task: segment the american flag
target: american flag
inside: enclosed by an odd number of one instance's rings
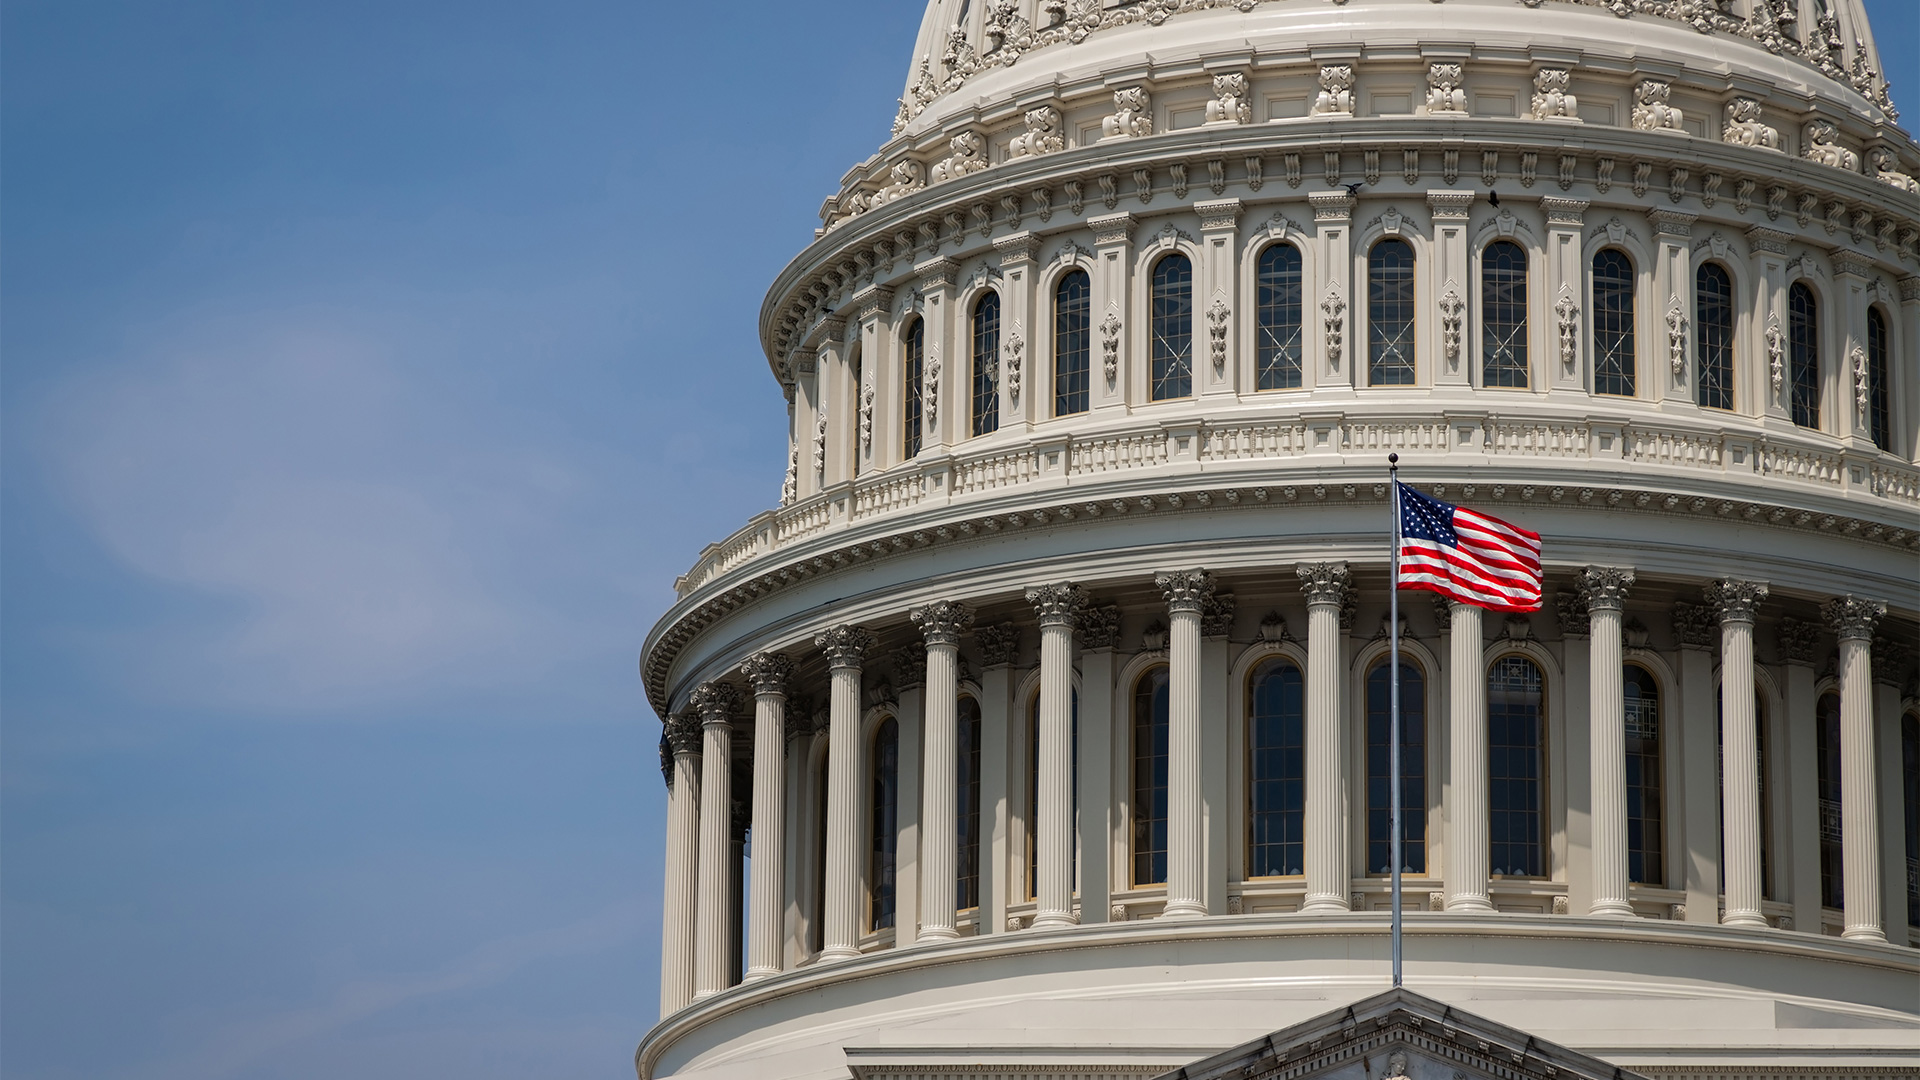
[[[1493,610],[1527,612],[1539,610],[1542,604],[1542,577],[1539,535],[1483,514],[1442,502],[1396,480],[1400,509],[1398,588],[1431,590],[1458,601]]]

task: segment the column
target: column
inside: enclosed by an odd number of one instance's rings
[[[1547,220],[1546,261],[1546,290],[1532,310],[1540,314],[1545,332],[1533,337],[1544,348],[1546,380],[1554,391],[1585,394],[1587,385],[1580,358],[1592,331],[1581,321],[1586,308],[1583,246],[1584,214],[1590,204],[1585,200],[1550,196],[1541,198],[1541,206]]]
[[[1886,942],[1881,917],[1880,855],[1877,780],[1875,773],[1871,635],[1887,609],[1884,603],[1845,595],[1823,604],[1822,614],[1839,639],[1838,667],[1840,703],[1842,836],[1844,927],[1842,936],[1849,939]]]
[[[1079,866],[1081,923],[1110,921],[1114,844],[1116,830],[1113,745],[1114,649],[1119,635],[1120,611],[1115,605],[1088,608],[1081,619],[1081,711],[1086,720],[1079,734],[1079,831],[1081,838]]]
[[[805,697],[788,701],[785,728],[785,830],[791,830],[792,839],[785,844],[783,868],[783,896],[782,967],[798,965],[810,954],[810,919],[818,920],[818,913],[808,914],[809,901],[814,894],[811,875],[814,861],[810,846],[819,829],[813,818],[814,804],[808,769],[814,725],[811,705]]]
[[[828,744],[828,790],[826,866],[822,962],[857,957],[860,835],[861,737],[860,727],[862,662],[874,643],[871,633],[857,626],[838,626],[816,635],[815,644],[828,657],[831,681]]]
[[[1761,911],[1762,890],[1760,856],[1762,810],[1759,800],[1758,750],[1753,668],[1753,627],[1756,608],[1769,592],[1765,582],[1715,581],[1706,588],[1707,601],[1717,609],[1722,631],[1721,732],[1724,911],[1722,922],[1728,925],[1763,927],[1768,925]]]
[[[753,831],[749,911],[749,934],[746,982],[781,972],[786,851],[785,834],[786,709],[787,685],[793,662],[780,653],[759,653],[744,661],[740,669],[753,691],[755,703],[754,761],[751,822]]]
[[[1581,572],[1580,587],[1588,605],[1590,662],[1591,834],[1593,899],[1588,914],[1626,916],[1634,914],[1627,900],[1628,873],[1622,642],[1621,625],[1625,594],[1635,578],[1632,569],[1588,566]]]
[[[1230,678],[1229,634],[1235,610],[1235,595],[1216,588],[1205,603],[1201,621],[1200,665],[1201,831],[1205,839],[1203,867],[1205,886],[1203,896],[1209,915],[1228,914],[1229,815],[1242,812],[1245,794],[1228,787],[1229,734],[1227,701]]]
[[[1439,356],[1441,361],[1432,366],[1432,379],[1435,386],[1465,387],[1471,385],[1478,351],[1476,337],[1472,330],[1473,316],[1478,306],[1471,291],[1467,234],[1470,212],[1476,193],[1471,190],[1429,190],[1427,196],[1433,231],[1432,241],[1435,258],[1432,276],[1442,309],[1453,309],[1457,322],[1453,346],[1450,350],[1445,339],[1439,341],[1440,347],[1430,354]]]
[[[661,1014],[663,1018],[691,1003],[694,990],[696,900],[700,811],[701,732],[697,718],[676,715],[665,722],[665,736],[672,755],[666,845],[665,892],[663,902],[661,967]]]
[[[1899,674],[1905,665],[1898,664],[1898,655],[1879,652],[1887,643],[1883,640],[1876,648],[1874,682],[1875,752],[1880,798],[1878,810],[1883,827],[1879,860],[1883,868],[1881,908],[1889,942],[1898,945],[1914,945],[1913,932],[1907,923],[1906,861],[1904,801]]]
[[[1349,910],[1350,874],[1341,767],[1341,716],[1343,665],[1341,661],[1341,609],[1350,586],[1350,573],[1345,562],[1298,563],[1295,569],[1308,604],[1308,664],[1306,673],[1304,750],[1305,760],[1304,827],[1306,893],[1302,912],[1343,912]]]
[[[1203,797],[1201,781],[1202,760],[1201,703],[1201,623],[1203,612],[1214,587],[1211,575],[1202,569],[1157,573],[1155,581],[1169,605],[1169,692],[1167,894],[1163,917],[1192,917],[1206,914]]]
[[[703,741],[695,959],[695,1000],[706,997],[731,986],[733,921],[732,916],[733,877],[732,870],[732,715],[736,694],[731,684],[712,682],[698,686],[689,700],[699,716]]]
[[[1489,898],[1490,814],[1488,787],[1488,741],[1481,608],[1455,601],[1450,602],[1450,655],[1449,673],[1452,791],[1454,802],[1447,813],[1449,864],[1446,873],[1448,911],[1487,912],[1494,910]]]
[[[957,712],[958,638],[973,624],[973,610],[965,604],[943,601],[914,609],[908,614],[925,639],[926,657],[922,785],[922,841],[919,942],[957,939],[958,781]]]
[[[1070,582],[1027,589],[1026,599],[1035,609],[1041,631],[1038,760],[1035,834],[1037,850],[1037,906],[1032,928],[1041,929],[1069,926],[1076,922],[1072,906],[1073,825],[1072,784],[1073,632],[1087,599],[1084,590]]]
[[[1304,299],[1303,315],[1308,327],[1302,352],[1306,370],[1303,382],[1309,388],[1351,387],[1365,382],[1354,371],[1365,363],[1366,341],[1354,339],[1356,297],[1350,283],[1352,264],[1350,228],[1355,197],[1344,191],[1321,191],[1308,194],[1315,216],[1314,255],[1308,261],[1316,280]],[[1345,891],[1342,887],[1341,908],[1346,906]]]
[[[1096,271],[1090,276],[1092,307],[1090,315],[1095,346],[1091,355],[1090,402],[1094,411],[1125,407],[1131,378],[1128,343],[1131,338],[1129,287],[1133,250],[1132,235],[1136,220],[1130,213],[1122,212],[1088,218],[1088,227],[1093,231],[1096,245]],[[1146,313],[1136,311],[1131,318],[1146,319]]]

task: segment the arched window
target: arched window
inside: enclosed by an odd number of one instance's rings
[[[870,924],[874,931],[894,927],[896,888],[895,874],[898,832],[898,729],[893,717],[888,717],[879,724],[872,741],[870,785],[871,805],[870,859],[868,871]]]
[[[1819,699],[1816,709],[1816,754],[1821,892],[1823,907],[1842,908],[1844,904],[1840,703],[1837,695],[1828,693]]]
[[[904,340],[903,385],[903,454],[906,459],[913,459],[922,448],[924,353],[924,320],[916,319],[911,323]]]
[[[1132,881],[1133,886],[1164,884],[1167,876],[1169,693],[1169,670],[1162,665],[1146,673],[1135,683],[1132,713],[1132,785],[1130,806]]]
[[[1160,259],[1153,269],[1151,288],[1151,400],[1157,401],[1191,396],[1192,391],[1192,331],[1193,315],[1191,262],[1184,254],[1174,253]]]
[[[972,357],[971,432],[975,437],[997,431],[999,416],[998,400],[1000,319],[1000,299],[995,292],[987,292],[975,303],[972,319]]]
[[[1038,896],[1038,857],[1037,838],[1039,775],[1039,695],[1037,691],[1029,701],[1027,732],[1028,771],[1026,833],[1028,859],[1027,896],[1031,899]],[[1072,696],[1070,731],[1070,805],[1072,848],[1070,855],[1070,880],[1077,882],[1078,824],[1078,691],[1075,687]]]
[[[1791,418],[1796,425],[1816,429],[1820,428],[1820,401],[1821,397],[1817,305],[1811,289],[1801,282],[1795,282],[1788,290],[1789,319],[1788,341],[1789,349]]]
[[[957,714],[957,816],[958,844],[956,906],[960,911],[979,907],[980,771],[982,716],[978,703],[971,695],[959,698]]]
[[[1703,263],[1696,272],[1695,293],[1696,309],[1694,323],[1698,373],[1697,377],[1698,403],[1703,407],[1731,410],[1734,406],[1733,389],[1733,353],[1734,331],[1733,286],[1729,272],[1717,263]]]
[[[1502,240],[1487,246],[1482,257],[1481,323],[1483,348],[1483,385],[1491,387],[1526,388],[1529,384],[1527,345],[1527,255],[1518,244]]]
[[[1901,720],[1904,841],[1906,860],[1906,889],[1908,926],[1920,928],[1920,716],[1908,711]]]
[[[1661,885],[1664,881],[1664,828],[1659,685],[1650,672],[1637,664],[1629,664],[1624,667],[1623,687],[1625,734],[1625,761],[1628,858],[1628,879],[1636,884]]]
[[[1391,693],[1389,664],[1383,660],[1372,668],[1367,680],[1367,867],[1368,873],[1391,874]],[[1401,724],[1401,793],[1403,824],[1403,873],[1425,873],[1426,805],[1425,769],[1424,680],[1419,668],[1403,661],[1400,670]]]
[[[1369,306],[1368,385],[1406,385],[1415,382],[1415,262],[1412,248],[1403,240],[1388,238],[1374,245],[1368,260]]]
[[[1508,655],[1497,660],[1490,669],[1487,700],[1488,724],[1491,873],[1496,876],[1544,877],[1545,733],[1544,679],[1537,665],[1522,655]]]
[[[1256,337],[1257,387],[1260,391],[1302,387],[1303,267],[1301,252],[1291,244],[1277,242],[1261,252],[1256,271]]]
[[[857,342],[851,350],[848,367],[849,367],[851,399],[844,415],[858,417],[862,412],[862,398],[866,391],[863,370],[863,355]],[[851,475],[858,476],[862,470],[863,451],[860,441],[857,437],[851,441],[852,466]]]
[[[1090,406],[1090,280],[1086,271],[1075,269],[1061,277],[1055,291],[1054,378],[1054,415],[1063,416],[1086,412]]]
[[[1303,873],[1304,827],[1304,681],[1300,669],[1288,659],[1274,657],[1257,667],[1249,680],[1247,728],[1249,804],[1248,842],[1248,877],[1268,877]]]
[[[1592,264],[1592,297],[1595,370],[1594,375],[1594,393],[1632,397],[1635,393],[1634,292],[1634,268],[1628,256],[1618,249],[1605,249],[1595,255]]]
[[[1878,306],[1867,309],[1867,334],[1868,416],[1871,437],[1874,444],[1883,451],[1892,451],[1892,440],[1888,370],[1889,348],[1887,319]]]
[[[1763,810],[1760,816],[1760,861],[1763,898],[1772,898],[1770,861],[1771,837],[1771,815],[1763,811],[1768,805],[1769,782],[1768,727],[1764,700],[1756,687],[1754,709],[1756,744],[1756,772],[1758,779],[1758,804]],[[1724,805],[1724,728],[1723,697],[1720,688],[1716,687],[1716,791],[1717,805]],[[1720,892],[1725,890],[1724,821],[1718,851]]]

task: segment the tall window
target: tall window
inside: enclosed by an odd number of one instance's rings
[[[1634,299],[1634,271],[1631,261],[1625,253],[1616,249],[1605,249],[1595,255],[1592,265],[1592,296],[1595,369],[1594,393],[1633,397],[1635,390]]]
[[[1624,667],[1623,687],[1625,732],[1625,765],[1627,808],[1628,879],[1636,884],[1659,885],[1664,883],[1662,769],[1659,688],[1653,676],[1644,668],[1631,664]]]
[[[1831,693],[1821,697],[1816,708],[1816,754],[1820,865],[1822,905],[1834,908],[1844,907],[1841,790],[1840,704],[1837,696]]]
[[[1910,711],[1902,717],[1901,727],[1902,749],[1902,783],[1905,832],[1907,918],[1909,927],[1920,927],[1920,717]]]
[[[997,431],[999,416],[997,387],[998,377],[1000,326],[1000,299],[996,293],[987,292],[975,304],[972,319],[972,355],[971,432],[975,437]]]
[[[1132,744],[1132,796],[1130,806],[1132,837],[1132,884],[1136,886],[1165,883],[1167,874],[1167,811],[1169,712],[1169,679],[1167,667],[1158,667],[1142,676],[1136,684],[1133,703]]]
[[[1157,401],[1190,396],[1192,392],[1192,269],[1190,260],[1183,254],[1174,253],[1161,258],[1153,270],[1151,289],[1152,376],[1151,399]]]
[[[1698,373],[1697,377],[1698,403],[1704,407],[1730,410],[1734,407],[1733,392],[1733,353],[1734,331],[1732,278],[1725,268],[1715,263],[1703,263],[1696,272],[1695,292],[1696,308],[1694,323]]]
[[[1391,693],[1389,664],[1382,662],[1374,667],[1367,678],[1367,871],[1380,874],[1391,874]],[[1402,872],[1425,873],[1426,807],[1424,721],[1424,679],[1418,667],[1402,662],[1400,670],[1401,726],[1401,797],[1403,821]]]
[[[1369,302],[1369,385],[1405,385],[1414,383],[1415,282],[1413,249],[1402,240],[1389,238],[1374,245],[1368,260]]]
[[[1892,440],[1888,370],[1889,346],[1887,320],[1879,307],[1870,307],[1867,314],[1867,348],[1866,352],[1869,396],[1868,413],[1872,442],[1882,450],[1892,451]]]
[[[915,319],[908,330],[904,344],[903,383],[903,450],[905,458],[910,459],[919,454],[922,444],[924,354],[924,320]]]
[[[1528,387],[1527,328],[1527,255],[1521,247],[1509,241],[1499,241],[1488,246],[1482,256],[1482,287],[1481,314],[1483,366],[1483,384],[1488,387]]]
[[[875,733],[872,744],[870,861],[868,874],[871,929],[879,930],[895,926],[896,860],[898,829],[898,731],[894,718],[888,717],[881,722]]]
[[[1090,279],[1085,271],[1076,269],[1063,276],[1057,286],[1055,296],[1054,375],[1054,415],[1063,416],[1086,412],[1090,406]]]
[[[1298,667],[1286,659],[1270,659],[1257,668],[1250,679],[1247,730],[1249,742],[1249,784],[1248,877],[1265,877],[1302,874],[1304,833],[1304,679]]]
[[[1544,681],[1538,666],[1524,656],[1510,655],[1497,660],[1490,670],[1488,692],[1488,722],[1491,871],[1496,876],[1543,877],[1544,757]]]
[[[1038,872],[1039,712],[1039,696],[1037,692],[1030,700],[1028,711],[1028,770],[1026,835],[1028,859],[1027,895],[1030,899],[1038,896]],[[1077,881],[1078,791],[1078,691],[1075,687],[1071,701],[1069,765],[1071,774],[1070,789],[1070,843],[1070,881]]]
[[[1819,428],[1821,391],[1818,342],[1817,307],[1813,293],[1804,283],[1796,282],[1790,287],[1788,296],[1789,318],[1788,342],[1790,357],[1791,413],[1793,422],[1801,427]]]
[[[1257,388],[1262,390],[1302,387],[1303,267],[1301,252],[1291,244],[1277,243],[1261,252],[1256,273],[1256,340]]]
[[[958,703],[957,720],[957,814],[958,844],[956,907],[962,910],[979,907],[980,773],[982,718],[978,703],[973,697],[961,697]]]
[[[861,415],[861,404],[865,389],[863,370],[863,355],[858,342],[852,347],[849,363],[851,390],[851,399],[844,415],[857,416]],[[851,442],[852,466],[851,475],[858,476],[862,470],[862,450],[859,438],[854,438]]]

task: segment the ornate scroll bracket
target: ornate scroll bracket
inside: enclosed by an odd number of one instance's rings
[[[1465,306],[1455,289],[1449,287],[1440,300],[1440,308],[1442,315],[1443,349],[1450,370],[1457,370],[1462,349],[1462,316]]]
[[[1112,390],[1117,383],[1119,343],[1122,324],[1117,312],[1110,310],[1101,323],[1103,359],[1103,370],[1108,389]]]
[[[1579,308],[1574,299],[1570,286],[1563,286],[1560,296],[1554,307],[1557,323],[1560,360],[1568,373],[1572,372],[1577,361]]]
[[[1683,382],[1686,364],[1686,346],[1689,323],[1679,296],[1675,295],[1671,299],[1665,318],[1668,333],[1669,355],[1671,373],[1677,384]]]
[[[1330,370],[1338,372],[1343,354],[1346,302],[1339,292],[1337,286],[1330,286],[1327,294],[1320,305],[1323,315],[1326,354]]]
[[[1224,297],[1217,295],[1206,312],[1210,342],[1211,358],[1216,375],[1223,375],[1225,368],[1228,330],[1230,318],[1230,309]]]

